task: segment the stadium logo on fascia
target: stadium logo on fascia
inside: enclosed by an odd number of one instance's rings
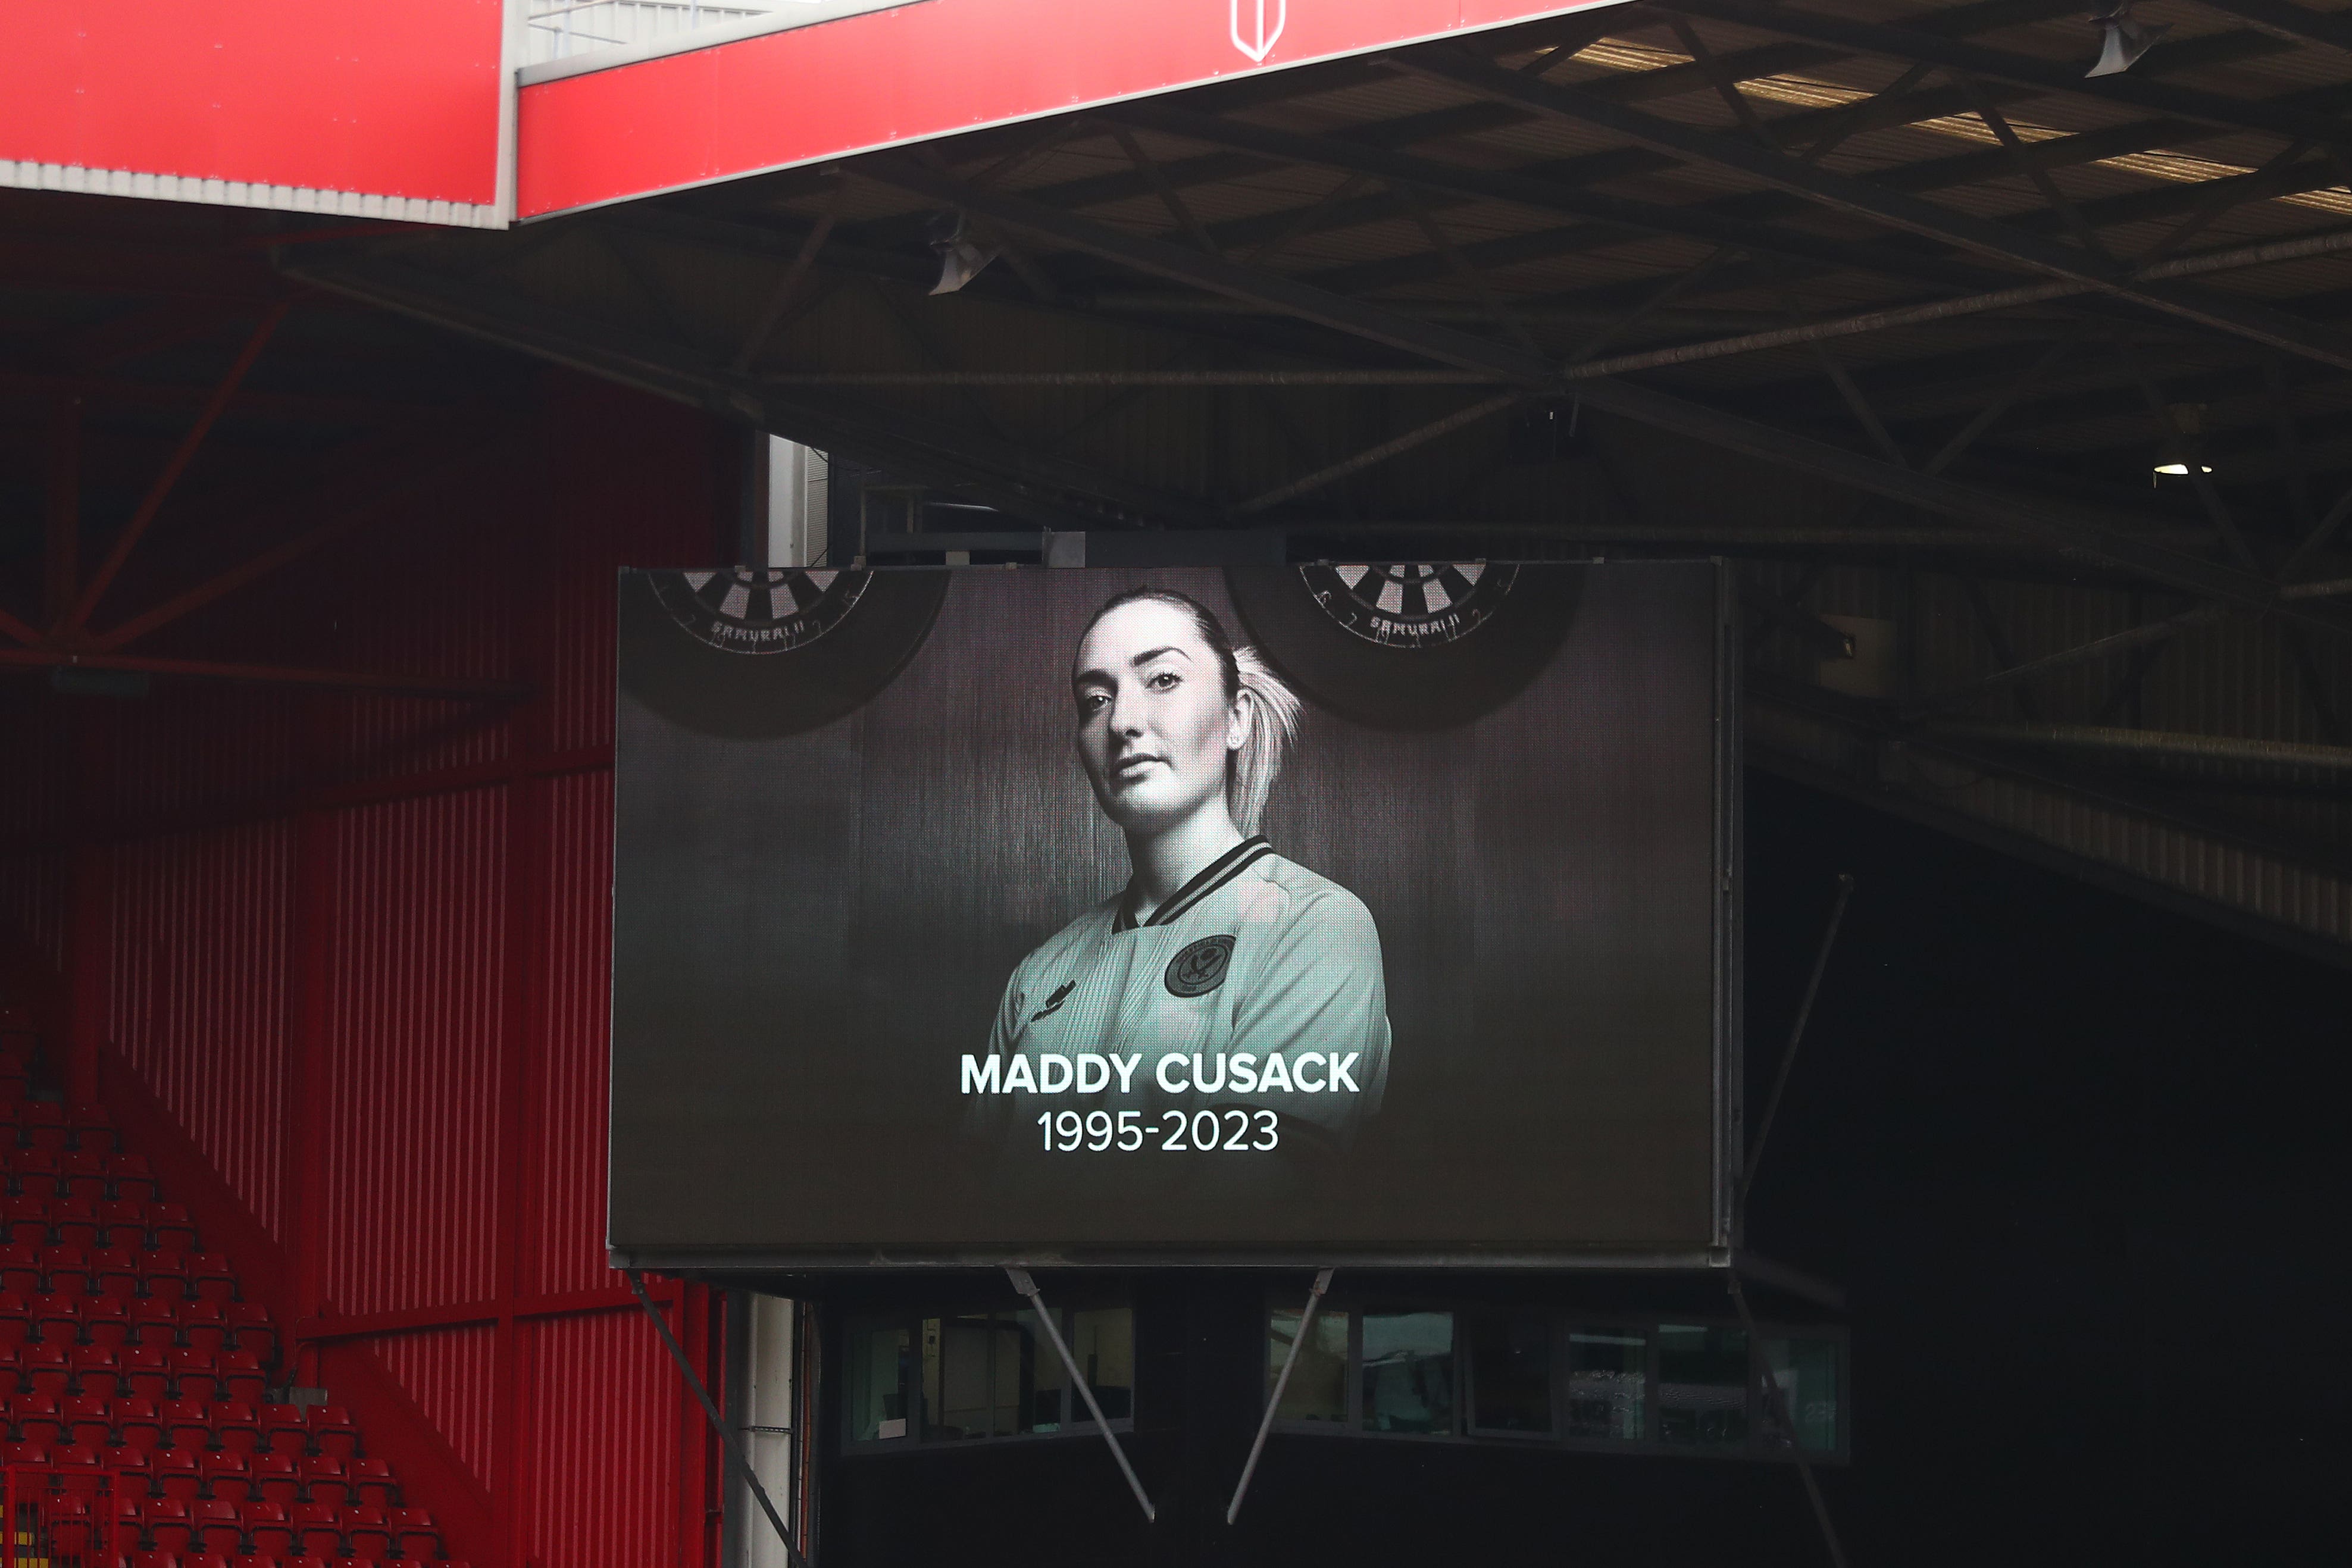
[[[1229,0],[1230,38],[1234,47],[1255,63],[1263,63],[1279,40],[1286,23],[1286,0]]]

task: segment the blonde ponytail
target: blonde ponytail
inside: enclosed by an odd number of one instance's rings
[[[1248,733],[1230,760],[1227,785],[1227,806],[1236,827],[1246,835],[1256,832],[1260,817],[1276,779],[1296,741],[1300,704],[1298,697],[1273,671],[1252,646],[1237,646],[1233,651],[1237,689],[1234,698],[1249,715]]]

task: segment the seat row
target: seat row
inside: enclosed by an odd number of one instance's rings
[[[178,1554],[153,1551],[139,1551],[122,1561],[116,1568],[331,1568],[328,1559],[313,1556],[283,1557],[272,1554],[239,1554],[232,1556],[212,1553]],[[444,1560],[436,1563],[435,1568],[471,1568],[465,1562]]]
[[[257,1356],[240,1351],[215,1353],[143,1346],[63,1345],[44,1344],[0,1348],[0,1396],[45,1396],[55,1399],[136,1397],[152,1401],[232,1399],[257,1405],[266,1402],[267,1376]]]
[[[194,1225],[184,1207],[145,1198],[96,1198],[29,1194],[9,1197],[0,1208],[0,1223],[6,1232],[0,1239],[37,1249],[55,1244],[86,1248],[117,1247],[132,1251],[193,1252],[198,1249]]]
[[[414,1509],[385,1510],[365,1504],[342,1509],[326,1504],[283,1505],[258,1500],[238,1504],[225,1501],[121,1497],[94,1510],[88,1497],[68,1496],[49,1500],[41,1506],[55,1555],[87,1550],[100,1522],[110,1513],[118,1542],[135,1531],[144,1550],[176,1554],[199,1551],[225,1557],[250,1553],[276,1556],[355,1557],[366,1561],[440,1559],[442,1544],[437,1526],[429,1511]]]
[[[5,1176],[8,1196],[75,1198],[96,1202],[115,1200],[152,1201],[159,1196],[159,1185],[147,1161],[142,1156],[91,1149],[60,1151],[14,1146],[0,1141],[0,1176]]]
[[[209,1499],[240,1504],[258,1500],[291,1506],[303,1502],[397,1508],[402,1502],[400,1488],[387,1462],[378,1458],[262,1452],[249,1455],[230,1450],[153,1449],[68,1444],[46,1450],[56,1490],[89,1490],[92,1472],[111,1476],[116,1496],[174,1498],[189,1502]]]
[[[240,1400],[206,1401],[174,1399],[160,1403],[142,1398],[102,1400],[79,1396],[62,1403],[45,1395],[18,1395],[0,1402],[12,1438],[0,1451],[0,1461],[9,1465],[43,1463],[27,1454],[57,1445],[97,1450],[110,1446],[146,1452],[167,1447],[189,1451],[225,1450],[249,1455],[266,1450],[298,1458],[310,1453],[349,1459],[359,1452],[359,1432],[341,1407],[329,1406],[253,1405]],[[59,1463],[85,1463],[79,1456]]]
[[[166,1350],[177,1346],[214,1353],[230,1349],[247,1351],[269,1364],[275,1358],[278,1336],[266,1308],[258,1303],[197,1298],[181,1300],[68,1295],[50,1292],[28,1298],[0,1289],[0,1348],[43,1343],[65,1345],[89,1344],[117,1348],[134,1344]]]
[[[5,1087],[0,1087],[0,1148],[9,1145],[62,1153],[71,1151],[112,1155],[120,1152],[120,1135],[109,1113],[101,1108],[85,1106],[68,1107],[58,1102],[28,1098],[6,1101]]]
[[[24,1294],[108,1295],[129,1301],[150,1296],[176,1301],[194,1295],[226,1301],[239,1295],[236,1272],[226,1256],[216,1253],[188,1253],[176,1249],[131,1249],[110,1247],[90,1250],[79,1245],[55,1244],[39,1247],[0,1241],[0,1288]]]

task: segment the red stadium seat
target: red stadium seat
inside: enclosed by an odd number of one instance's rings
[[[42,1342],[68,1344],[79,1342],[80,1326],[78,1298],[46,1292],[30,1299],[36,1335]]]
[[[128,1345],[118,1353],[122,1373],[122,1392],[149,1400],[163,1400],[172,1396],[167,1351],[150,1345]]]
[[[116,1351],[105,1343],[74,1346],[69,1355],[77,1394],[110,1400],[121,1391],[122,1369]]]
[[[356,1494],[342,1460],[328,1454],[303,1457],[299,1467],[304,1486],[305,1500],[342,1508],[365,1501]]]
[[[146,1251],[150,1246],[146,1219],[146,1204],[141,1200],[114,1199],[100,1203],[99,1209],[104,1245],[135,1253]]]
[[[204,1551],[225,1556],[237,1552],[242,1548],[244,1531],[238,1506],[234,1502],[215,1498],[200,1501],[194,1507],[198,1539]]]
[[[89,1296],[82,1298],[79,1310],[85,1340],[89,1343],[118,1349],[128,1343],[131,1332],[131,1317],[128,1304],[120,1298],[110,1296]]]
[[[49,1215],[51,1199],[42,1197],[20,1197],[8,1199],[5,1210],[8,1241],[37,1249],[51,1243]]]
[[[142,1287],[145,1297],[174,1305],[190,1295],[185,1256],[177,1252],[151,1252],[141,1255]]]
[[[271,1451],[298,1458],[309,1451],[310,1445],[310,1429],[301,1406],[288,1405],[266,1405],[262,1410],[262,1424],[267,1448]]]
[[[178,1319],[173,1300],[161,1298],[142,1298],[131,1303],[131,1338],[138,1344],[166,1350],[178,1343]]]
[[[69,1494],[52,1500],[42,1510],[49,1528],[48,1544],[52,1557],[70,1559],[89,1552],[92,1540],[94,1521],[89,1496],[83,1494]],[[33,1538],[28,1533],[21,1537],[24,1545],[33,1544]]]
[[[287,1558],[282,1568],[330,1568],[330,1560],[313,1555],[299,1555]]]
[[[58,1155],[48,1151],[14,1149],[7,1151],[10,1195],[47,1200],[64,1195]]]
[[[58,1401],[50,1396],[34,1393],[19,1395],[9,1401],[8,1414],[17,1441],[51,1448],[63,1440],[63,1421]]]
[[[83,1150],[57,1156],[56,1176],[59,1187],[58,1195],[102,1204],[109,1199],[110,1186],[102,1154]]]
[[[309,1420],[312,1444],[318,1451],[348,1459],[356,1455],[359,1448],[359,1432],[344,1408],[332,1406],[320,1406],[311,1408]]]
[[[51,1205],[50,1228],[54,1243],[89,1249],[99,1246],[100,1223],[97,1204],[88,1199],[64,1197]]]
[[[148,1534],[156,1550],[178,1554],[187,1551],[194,1538],[194,1527],[191,1502],[176,1497],[168,1496],[152,1500],[145,1511]]]
[[[213,1353],[194,1349],[174,1349],[165,1354],[174,1385],[174,1397],[211,1402],[220,1395],[217,1362]]]
[[[60,1490],[85,1495],[99,1492],[106,1484],[100,1447],[69,1442],[52,1450],[51,1462],[60,1472],[58,1482]]]
[[[0,1465],[11,1468],[44,1468],[48,1462],[48,1448],[44,1444],[21,1440],[13,1440],[0,1446]]]
[[[347,1548],[352,1558],[372,1562],[380,1562],[391,1557],[394,1532],[383,1510],[362,1506],[342,1510],[341,1521]]]
[[[284,1560],[273,1555],[248,1554],[233,1557],[227,1568],[284,1568]]]
[[[241,1512],[248,1538],[255,1553],[280,1557],[291,1556],[295,1549],[295,1536],[287,1508],[273,1501],[248,1501]]]
[[[212,1425],[208,1406],[202,1401],[174,1399],[163,1406],[162,1413],[167,1437],[173,1448],[197,1450],[208,1449],[212,1445]]]
[[[37,1249],[18,1243],[9,1242],[0,1246],[0,1289],[25,1294],[39,1293],[46,1286],[46,1276],[39,1265]]]
[[[262,1428],[253,1407],[240,1401],[221,1401],[212,1406],[215,1441],[222,1447],[250,1456],[262,1446]]]
[[[401,1493],[387,1461],[380,1458],[362,1458],[349,1463],[348,1471],[361,1501],[372,1506],[391,1510],[400,1506]]]
[[[101,1464],[119,1477],[119,1495],[144,1499],[149,1493],[151,1483],[151,1469],[148,1455],[140,1448],[115,1445],[101,1448]]]
[[[182,1560],[181,1568],[229,1568],[235,1548],[227,1552],[200,1551]],[[205,1538],[203,1524],[200,1518],[199,1544]],[[238,1535],[241,1542],[241,1529]]]
[[[183,1501],[190,1501],[201,1497],[202,1484],[200,1458],[196,1450],[170,1448],[154,1451],[149,1457],[153,1490],[157,1496],[175,1498]]]
[[[0,1400],[24,1390],[24,1370],[19,1348],[14,1345],[0,1345]]]
[[[131,1568],[182,1568],[181,1559],[175,1552],[162,1550],[149,1551],[135,1552],[129,1559]]]
[[[20,1129],[20,1142],[27,1148],[63,1152],[69,1141],[64,1107],[54,1102],[26,1100],[16,1108],[16,1120]]]
[[[22,1345],[33,1338],[33,1322],[26,1298],[13,1290],[0,1290],[0,1344]]]
[[[264,1451],[252,1456],[249,1462],[253,1481],[252,1496],[288,1507],[301,1500],[299,1480],[295,1460],[286,1454]]]
[[[344,1539],[339,1511],[328,1505],[301,1503],[291,1511],[291,1519],[300,1552],[327,1559],[343,1555]]]
[[[60,1408],[66,1434],[71,1443],[97,1448],[111,1444],[114,1426],[110,1399],[84,1395],[68,1398]]]
[[[430,1512],[420,1509],[401,1509],[392,1512],[391,1519],[400,1555],[404,1559],[433,1560],[442,1557],[443,1545],[436,1523]]]
[[[77,1245],[55,1244],[41,1249],[38,1255],[38,1266],[47,1281],[47,1289],[53,1293],[79,1296],[93,1292],[94,1282],[89,1258],[84,1248]]]
[[[157,1184],[145,1158],[133,1155],[114,1155],[107,1158],[107,1167],[112,1186],[112,1195],[117,1200],[152,1203],[157,1194]]]
[[[32,1392],[61,1399],[69,1392],[71,1381],[71,1361],[67,1346],[43,1342],[25,1347],[20,1353],[24,1384]]]
[[[265,1368],[276,1362],[278,1351],[277,1333],[266,1307],[257,1302],[236,1301],[227,1304],[226,1309],[232,1342],[236,1348],[252,1354]]]
[[[104,1107],[97,1105],[77,1105],[68,1109],[65,1119],[75,1149],[102,1155],[113,1154],[119,1145],[119,1134],[111,1115]]]
[[[110,1244],[91,1253],[90,1270],[97,1292],[102,1295],[127,1301],[136,1298],[141,1292],[142,1270],[133,1249]]]
[[[200,1458],[206,1496],[241,1505],[253,1495],[253,1476],[247,1455],[232,1448],[204,1454]]]
[[[177,1314],[182,1343],[191,1350],[202,1352],[208,1355],[215,1354],[226,1346],[228,1325],[222,1303],[218,1300],[193,1298],[180,1303]]]
[[[163,1446],[164,1427],[155,1402],[144,1396],[120,1397],[114,1402],[113,1412],[118,1437],[125,1446],[152,1452]]]
[[[257,1406],[266,1398],[267,1378],[259,1361],[251,1352],[231,1349],[218,1358],[221,1378],[221,1389],[225,1397]]]
[[[196,1230],[184,1206],[169,1204],[152,1204],[149,1215],[149,1228],[154,1249],[159,1251],[194,1252],[197,1249]]]
[[[237,1293],[236,1277],[231,1261],[224,1254],[205,1252],[190,1257],[188,1269],[192,1293],[196,1296],[225,1303],[235,1299]]]

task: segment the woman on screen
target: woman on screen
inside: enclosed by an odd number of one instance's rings
[[[1391,1040],[1379,935],[1366,905],[1350,892],[1280,855],[1254,829],[1297,731],[1298,699],[1249,647],[1236,647],[1212,611],[1181,592],[1147,588],[1111,599],[1082,632],[1071,673],[1077,753],[1099,808],[1125,836],[1132,874],[1124,889],[1073,921],[1030,954],[1009,978],[988,1049],[1024,1081],[1032,1077],[1011,1059],[1102,1057],[1071,1086],[1093,1093],[1023,1096],[1021,1111],[1087,1106],[1139,1110],[1156,1145],[1165,1113],[1240,1106],[1345,1135],[1380,1106]],[[1274,1147],[1276,1118],[1260,1116],[1236,1147]]]

